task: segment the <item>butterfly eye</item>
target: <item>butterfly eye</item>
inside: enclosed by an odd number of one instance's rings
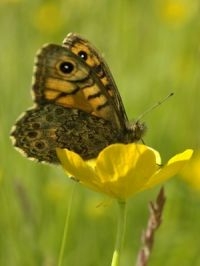
[[[67,62],[62,62],[59,67],[62,73],[67,74],[71,73],[73,71],[74,67],[74,65],[70,62],[65,61]]]
[[[81,50],[81,51],[78,52],[79,57],[85,61],[87,60],[88,56],[86,52]]]

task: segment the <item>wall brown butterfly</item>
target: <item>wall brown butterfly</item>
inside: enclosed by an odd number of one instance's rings
[[[11,136],[14,146],[30,159],[35,159],[41,162],[59,163],[56,153],[56,148],[66,148],[79,154],[85,160],[97,157],[98,153],[107,146],[114,143],[128,143],[140,140],[145,130],[144,124],[139,122],[133,123],[129,122],[118,90],[111,73],[104,60],[93,46],[86,40],[74,33],[70,33],[64,40],[62,46],[54,44],[50,44],[46,45],[37,53],[34,68],[34,75],[32,88],[34,105],[31,109],[27,110],[16,122],[11,131]]]

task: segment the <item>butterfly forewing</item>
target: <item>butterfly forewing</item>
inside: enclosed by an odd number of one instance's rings
[[[35,67],[35,77],[33,81],[33,96],[36,103],[41,104],[52,102],[67,107],[80,109],[92,114],[110,121],[117,128],[117,121],[118,117],[115,112],[114,107],[110,102],[110,99],[103,92],[102,85],[95,73],[91,73],[91,68],[76,55],[71,52],[70,50],[58,45],[50,44],[43,47],[36,56]]]
[[[88,112],[93,111],[89,104],[85,99],[84,94],[82,88],[86,87],[91,85],[92,81],[90,78],[90,70],[81,64],[77,64],[73,54],[60,46],[58,45],[50,44],[43,47],[39,52],[36,57],[34,70],[33,89],[33,97],[35,102],[40,105],[51,102],[59,104],[68,107],[80,108]],[[75,102],[74,97],[77,97]]]
[[[67,48],[77,55],[90,66],[92,71],[97,75],[99,79],[102,84],[102,93],[104,93],[109,100],[113,107],[117,117],[117,126],[125,129],[128,122],[128,120],[126,112],[120,95],[113,77],[104,59],[93,45],[83,38],[77,34],[73,33],[69,33],[63,42],[63,46]]]

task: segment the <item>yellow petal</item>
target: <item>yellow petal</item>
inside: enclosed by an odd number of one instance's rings
[[[79,181],[80,177],[80,176],[84,176],[87,180],[88,176],[95,174],[94,173],[92,169],[91,169],[79,155],[74,152],[70,151],[67,149],[59,149],[58,147],[57,152],[57,154],[60,160],[62,165],[68,174],[72,176],[77,178]]]
[[[70,151],[66,149],[59,149],[58,147],[57,152],[57,154],[61,162],[61,163],[67,174],[73,177],[79,181],[83,182],[83,183],[91,188],[97,190],[93,186],[96,182],[97,177],[95,173],[93,168],[86,163],[79,155],[74,152]]]
[[[162,162],[159,152],[154,149],[150,147],[147,147],[153,151],[156,157],[156,163],[157,165],[161,165],[162,163]]]
[[[105,193],[118,198],[126,198],[140,190],[156,170],[156,156],[154,151],[146,146],[141,144],[113,144],[104,149],[99,155],[97,159],[96,166],[96,172],[99,177],[104,185]]]
[[[192,157],[193,151],[194,150],[189,149],[187,150],[186,150],[182,153],[176,155],[169,160],[166,166],[163,167],[154,174],[149,180],[147,184],[145,189],[151,188],[152,187],[158,184],[167,180],[177,174],[185,165],[190,159]]]
[[[192,188],[198,191],[200,190],[200,152],[198,151],[196,151],[196,152],[188,164],[183,169],[180,174],[180,177],[190,185],[191,185]]]

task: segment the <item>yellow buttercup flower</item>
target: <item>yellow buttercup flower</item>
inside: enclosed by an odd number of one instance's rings
[[[99,153],[98,157],[95,160],[85,161],[77,154],[66,149],[57,149],[57,153],[63,167],[68,175],[75,177],[80,183],[93,190],[103,193],[120,200],[124,200],[133,195],[139,192],[150,188],[167,180],[177,174],[191,157],[193,152],[193,151],[189,149],[171,158],[165,166],[160,166],[161,160],[159,153],[153,149],[142,144],[130,143],[132,144],[114,144],[107,147]]]

